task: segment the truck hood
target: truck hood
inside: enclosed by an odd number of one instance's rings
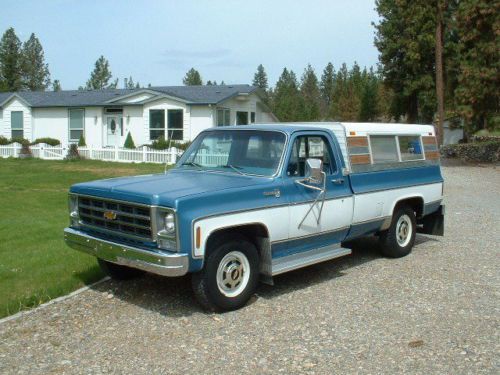
[[[70,192],[78,194],[97,196],[104,198],[136,202],[146,204],[175,207],[176,200],[183,197],[235,188],[239,188],[257,185],[268,184],[271,179],[267,178],[238,175],[234,173],[181,170],[174,170],[164,174],[159,174],[114,178],[76,184],[70,188]]]

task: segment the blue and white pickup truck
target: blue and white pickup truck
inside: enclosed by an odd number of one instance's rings
[[[70,226],[64,230],[65,241],[71,247],[95,256],[103,270],[113,278],[128,279],[144,271],[172,277],[191,273],[194,292],[201,305],[210,310],[232,310],[243,306],[253,294],[259,280],[270,283],[275,275],[352,253],[344,242],[364,236],[377,235],[385,256],[400,257],[409,254],[414,244],[416,232],[443,236],[444,228],[443,184],[434,127],[424,125],[341,123],[277,124],[215,128],[203,131],[181,157],[174,168],[163,174],[108,179],[72,185],[69,195]]]

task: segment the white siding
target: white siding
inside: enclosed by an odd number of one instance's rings
[[[143,106],[129,106],[123,108],[124,124],[124,135],[123,144],[129,131],[130,132],[136,147],[145,144],[149,143],[149,139],[147,138],[144,131],[143,120]]]
[[[204,106],[191,106],[190,121],[191,119],[190,128],[190,135],[189,133],[190,140],[194,140],[199,133],[205,129],[213,127],[215,123],[215,114],[214,107]]]
[[[11,111],[23,111],[23,124],[24,138],[32,141],[33,133],[32,129],[31,112],[31,108],[26,106],[23,102],[16,98],[13,99],[3,106],[2,126],[0,126],[1,131],[1,135],[3,135],[7,138],[11,138]]]
[[[166,98],[162,98],[155,101],[148,103],[144,105],[143,118],[143,136],[146,141],[145,143],[150,143],[149,132],[149,111],[152,109],[161,109],[165,110],[165,125],[167,128],[168,115],[167,111],[170,109],[181,109],[184,111],[183,116],[183,133],[184,141],[190,141],[190,115],[189,106],[181,102]],[[166,134],[164,138],[168,138],[168,134]]]
[[[94,146],[98,147],[105,146],[103,143],[104,135],[106,130],[103,124],[103,107],[85,107],[85,116],[84,135],[87,146]],[[68,122],[68,129],[69,127],[69,120]]]
[[[57,139],[64,145],[66,145],[68,140],[68,108],[34,108],[32,112],[33,114],[33,140],[38,138],[49,137]]]

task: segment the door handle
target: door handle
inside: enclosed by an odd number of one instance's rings
[[[334,184],[339,185],[344,183],[344,179],[343,178],[339,178],[337,179],[333,179],[331,180]]]

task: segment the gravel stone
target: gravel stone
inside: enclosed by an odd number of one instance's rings
[[[413,252],[405,258],[389,259],[379,256],[374,237],[352,242],[353,255],[278,276],[274,287],[259,285],[255,299],[241,310],[216,315],[203,312],[193,300],[188,277],[172,279],[150,276],[127,282],[107,281],[71,298],[50,305],[0,325],[0,374],[45,374],[49,373],[92,374],[110,373],[165,374],[195,373],[202,374],[236,373],[251,374],[299,373],[314,374],[350,373],[375,374],[384,373],[441,374],[500,373],[499,301],[500,197],[500,173],[496,167],[444,166],[446,215],[445,237],[418,236]]]

